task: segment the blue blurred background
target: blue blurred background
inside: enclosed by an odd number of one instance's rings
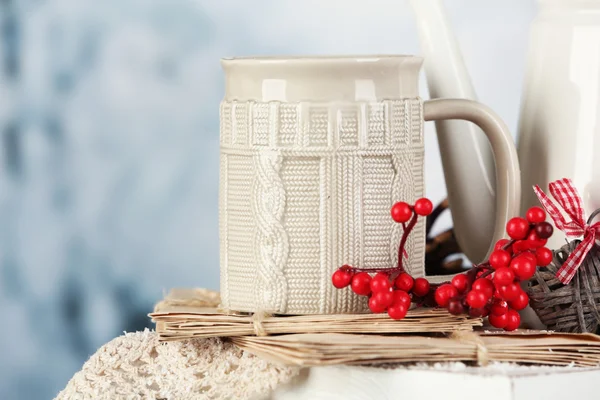
[[[0,332],[0,399],[51,399],[99,346],[124,332],[152,327],[146,315],[170,287],[218,287],[217,187],[218,183],[218,106],[224,86],[218,58],[237,55],[296,54],[418,53],[417,34],[411,10],[404,0],[254,0],[0,0],[0,306],[2,320]],[[480,100],[494,108],[515,132],[529,25],[536,12],[533,0],[455,0],[445,2]],[[427,194],[437,202],[446,196],[433,126],[427,126]]]

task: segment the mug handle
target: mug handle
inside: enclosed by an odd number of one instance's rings
[[[510,218],[519,215],[520,209],[521,189],[520,174],[518,158],[512,137],[506,125],[489,107],[474,101],[463,99],[435,99],[424,102],[423,107],[424,121],[460,119],[474,123],[481,128],[486,135],[491,145],[495,161],[496,193],[496,209],[493,239],[488,249],[486,259],[490,254],[497,240],[505,236],[505,225]],[[479,262],[473,254],[478,251],[469,246],[469,231],[455,231],[457,241],[469,259]],[[453,218],[461,218],[461,214],[467,215],[474,210],[462,210],[459,204],[453,206],[449,197]],[[449,186],[454,183],[450,181],[445,183]],[[457,176],[451,171],[450,176]],[[490,217],[483,215],[482,219]],[[482,252],[478,250],[480,258]]]

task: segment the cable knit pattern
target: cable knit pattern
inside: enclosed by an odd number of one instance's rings
[[[254,288],[255,294],[255,304],[260,310],[272,312],[286,309],[287,295],[287,284],[284,274],[284,268],[287,260],[288,246],[287,234],[281,222],[286,202],[284,187],[279,173],[281,166],[281,156],[275,152],[265,151],[254,157],[256,174],[251,199],[253,203],[253,213],[255,217],[257,230],[256,234],[257,268],[257,281]]]
[[[224,101],[221,105],[221,171],[220,208],[221,291],[223,309],[252,312],[257,310],[285,314],[348,313],[367,311],[365,299],[347,290],[331,290],[330,275],[343,263],[366,268],[378,268],[396,265],[399,226],[390,219],[389,210],[393,202],[401,200],[412,202],[423,195],[423,140],[422,102],[418,97],[377,102],[288,103]],[[408,242],[409,258],[405,266],[418,276],[424,273],[424,224],[420,221]]]
[[[59,393],[55,400],[103,399],[119,400],[154,399],[174,400],[227,399],[250,399],[267,398],[273,389],[279,385],[288,382],[299,373],[299,369],[271,363],[243,351],[228,343],[216,338],[164,343],[159,343],[156,333],[146,330],[145,332],[129,333],[113,340],[99,349],[72,378],[63,391]]]

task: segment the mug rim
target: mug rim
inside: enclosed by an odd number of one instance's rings
[[[244,64],[268,64],[291,63],[315,63],[319,64],[324,63],[347,62],[366,63],[381,63],[399,61],[405,62],[410,61],[417,63],[421,63],[424,59],[418,55],[398,54],[365,54],[363,55],[265,55],[245,56],[225,57],[221,58],[221,64],[225,66],[239,63]]]

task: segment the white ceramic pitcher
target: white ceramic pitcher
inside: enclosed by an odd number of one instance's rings
[[[395,201],[413,202],[424,195],[423,166],[423,122],[429,120],[466,119],[480,126],[490,140],[497,166],[497,215],[478,215],[481,221],[495,221],[494,239],[502,237],[507,219],[519,212],[520,186],[516,151],[505,125],[489,108],[469,100],[442,99],[424,102],[419,98],[418,81],[422,58],[410,56],[350,56],[346,57],[246,58],[222,60],[226,78],[225,97],[221,105],[220,231],[222,307],[230,310],[254,312],[258,310],[284,314],[340,313],[366,311],[366,301],[349,290],[335,290],[331,283],[331,274],[343,264],[366,268],[394,267],[402,227],[391,220],[389,209]],[[410,236],[407,247],[409,258],[406,266],[414,276],[424,276],[424,224],[422,220]],[[449,177],[448,185],[471,178],[466,175]],[[449,277],[428,277],[434,281]]]
[[[600,207],[600,0],[538,0],[538,14],[532,24],[519,123],[518,153],[522,168],[523,204],[522,210],[539,202],[531,187],[537,184],[544,188],[552,181],[566,177],[572,179],[581,194],[587,216]],[[557,229],[547,244],[552,248],[560,248],[565,242],[565,234]]]

